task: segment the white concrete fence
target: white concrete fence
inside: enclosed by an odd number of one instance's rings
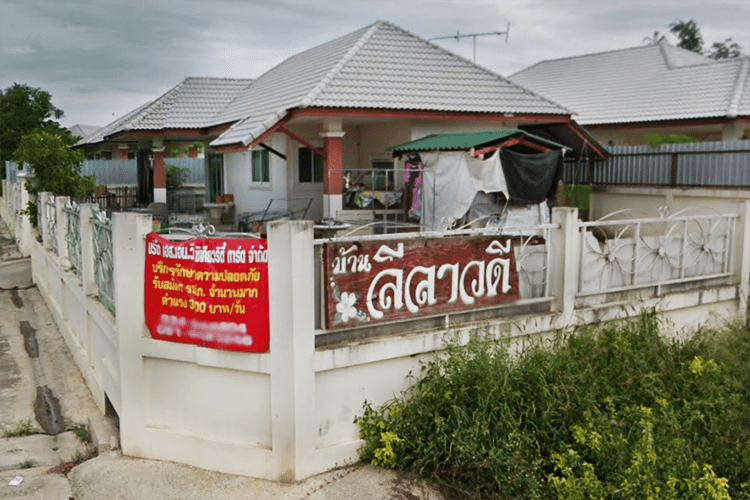
[[[360,442],[354,417],[360,414],[364,400],[379,404],[398,395],[410,384],[409,374],[418,374],[420,363],[443,349],[447,330],[442,326],[416,328],[414,322],[398,322],[385,334],[369,327],[337,330],[335,334],[316,327],[316,254],[312,223],[304,220],[268,223],[270,326],[270,347],[267,353],[238,353],[151,339],[144,317],[145,235],[152,229],[150,214],[115,213],[111,224],[114,268],[114,314],[98,300],[90,212],[80,211],[81,259],[80,279],[67,258],[65,199],[55,198],[57,223],[57,231],[47,231],[43,220],[40,244],[25,220],[13,226],[19,242],[27,241],[25,250],[32,256],[33,276],[101,409],[111,404],[119,416],[122,450],[127,455],[180,462],[211,470],[277,480],[298,480],[356,460]],[[721,271],[681,280],[654,274],[659,282],[644,282],[634,271],[620,284],[592,295],[579,276],[585,256],[580,252],[588,237],[573,208],[554,209],[547,246],[549,295],[525,303],[500,306],[478,320],[464,314],[441,315],[464,339],[476,327],[515,337],[520,348],[531,339],[568,326],[633,316],[644,308],[661,309],[673,335],[682,335],[701,325],[741,317],[746,312],[750,278],[750,204],[744,203],[723,220],[732,220],[732,230],[719,236],[720,246],[730,251]],[[7,221],[15,209],[6,192],[0,211]],[[627,258],[627,250],[617,250],[609,262]],[[622,235],[637,245],[641,234]],[[51,238],[57,238],[58,253],[52,252]],[[680,242],[666,243],[667,253]],[[595,252],[603,252],[607,244],[604,240]],[[683,277],[696,271],[678,271]],[[392,237],[421,237],[416,234]]]

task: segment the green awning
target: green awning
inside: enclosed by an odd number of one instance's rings
[[[440,134],[432,134],[420,139],[387,148],[397,155],[410,152],[429,151],[451,151],[475,149],[497,145],[510,139],[521,136],[530,141],[552,149],[562,149],[566,147],[560,144],[529,133],[519,129],[503,129],[499,130],[454,133]]]

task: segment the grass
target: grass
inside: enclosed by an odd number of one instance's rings
[[[19,421],[16,426],[10,429],[2,428],[2,434],[4,438],[8,438],[19,437],[27,436],[36,433],[29,419],[25,421]]]
[[[87,427],[82,425],[77,428],[76,428],[75,432],[78,437],[81,441],[85,443],[89,443],[90,441],[90,436]]]
[[[604,498],[715,499],[750,498],[750,337],[747,326],[735,323],[719,330],[699,330],[690,341],[675,343],[660,337],[658,316],[651,311],[631,320],[560,333],[551,341],[534,345],[518,355],[510,355],[508,339],[493,339],[479,332],[464,346],[452,341],[443,355],[425,365],[421,376],[406,394],[377,408],[367,403],[358,421],[364,444],[360,456],[375,465],[414,472],[442,486],[448,498],[569,499]]]

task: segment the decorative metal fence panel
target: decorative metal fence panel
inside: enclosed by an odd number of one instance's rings
[[[59,255],[57,236],[57,214],[55,200],[55,196],[50,194],[47,198],[45,206],[40,208],[44,211],[44,219],[46,222],[46,233],[50,238],[51,247],[54,253]]]
[[[106,217],[106,213],[99,211],[92,211],[92,222],[94,253],[95,258],[94,265],[95,281],[98,291],[98,299],[114,314],[116,314],[114,302],[114,265],[112,231],[112,221]]]
[[[703,186],[733,188],[750,186],[750,140],[737,141],[709,142],[675,144],[665,144],[655,148],[648,146],[613,146],[609,148],[610,158],[605,162],[594,162],[591,166],[573,159],[565,162],[563,178],[565,182],[578,184],[591,182],[595,185],[629,185],[683,187],[699,187]]]
[[[582,296],[731,276],[731,264],[737,214],[663,217],[650,219],[624,220],[607,220],[579,223],[580,244],[578,296]]]
[[[67,219],[66,241],[68,254],[68,258],[79,279],[82,279],[82,247],[80,227],[80,206],[74,202],[68,201],[64,209]]]

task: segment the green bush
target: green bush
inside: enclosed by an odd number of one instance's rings
[[[586,185],[571,185],[569,184],[564,186],[566,194],[567,205],[571,207],[575,207],[581,210],[589,210],[591,195],[593,191],[592,186]]]
[[[557,334],[553,340],[533,345],[517,356],[509,355],[509,339],[494,339],[478,332],[465,346],[454,339],[442,355],[425,364],[422,375],[407,394],[376,409],[366,402],[363,415],[357,419],[364,444],[360,457],[379,466],[417,472],[446,487],[449,494],[461,498],[657,499],[750,498],[750,336],[744,326],[730,325],[723,329],[697,332],[691,340],[677,344],[659,336],[658,316],[651,311],[631,320]]]
[[[166,187],[167,191],[174,191],[178,190],[189,176],[189,168],[182,168],[172,165],[165,165],[166,175]]]

